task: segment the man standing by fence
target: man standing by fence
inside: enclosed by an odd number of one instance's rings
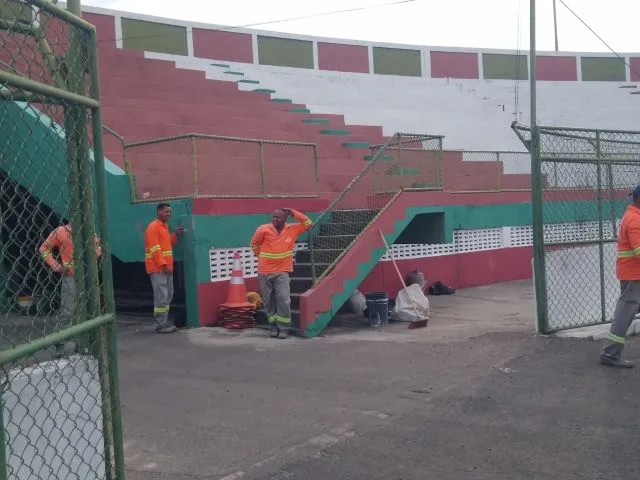
[[[627,208],[623,216],[618,237],[617,248],[616,274],[620,282],[621,294],[617,302],[607,344],[603,349],[600,359],[601,363],[605,365],[622,368],[633,368],[632,362],[621,359],[627,332],[635,316],[638,312],[640,304],[640,185],[638,185],[631,194],[633,201]]]
[[[170,205],[166,203],[159,203],[157,207],[157,218],[149,224],[145,232],[145,267],[153,288],[154,300],[154,317],[156,333],[166,334],[176,332],[176,326],[168,324],[169,312],[174,290],[173,277],[173,270],[174,264],[172,247],[177,244],[177,236],[183,233],[184,227],[178,227],[173,234],[169,233],[168,223],[172,213]]]
[[[61,274],[61,286],[60,293],[61,297],[60,314],[59,313],[60,323],[65,327],[70,326],[74,311],[76,292],[75,272],[73,260],[74,258],[74,249],[71,224],[67,224],[59,227],[53,230],[39,248],[39,253],[47,265],[55,272]],[[100,243],[100,239],[96,234],[95,239],[96,254],[99,260],[102,252]],[[58,354],[62,353],[63,345],[61,344],[56,346]],[[54,255],[54,250],[58,251],[59,261]]]
[[[271,327],[271,337],[284,339],[288,337],[291,322],[290,295],[290,284],[289,273],[293,271],[293,259],[295,242],[298,236],[311,228],[312,222],[307,216],[293,209],[286,208],[275,210],[272,215],[272,222],[258,227],[251,241],[251,247],[258,259],[258,277],[263,301],[264,309]],[[300,223],[287,225],[286,220],[289,215]]]

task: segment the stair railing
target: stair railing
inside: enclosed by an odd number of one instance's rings
[[[396,133],[385,144],[372,146],[372,153],[369,163],[349,183],[320,215],[309,232],[309,244],[312,278],[314,284],[328,273],[352,246],[363,231],[359,232],[353,240],[319,276],[316,269],[320,264],[313,239],[319,237],[321,226],[330,222],[334,211],[353,212],[354,222],[362,211],[380,211],[403,190],[412,189],[442,189],[442,136],[418,134]],[[346,219],[349,224],[349,216],[347,212]]]

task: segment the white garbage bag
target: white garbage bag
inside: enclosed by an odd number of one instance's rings
[[[429,301],[419,284],[413,284],[404,288],[399,291],[396,299],[393,316],[396,321],[407,322],[429,320],[431,315]]]

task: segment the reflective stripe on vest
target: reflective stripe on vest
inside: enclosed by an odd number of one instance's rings
[[[617,257],[620,258],[628,258],[640,255],[640,247],[637,248],[633,250],[619,250],[617,253]]]
[[[293,251],[287,251],[289,252],[280,253],[276,253],[260,252],[259,256],[262,257],[272,259],[283,259],[293,255]]]

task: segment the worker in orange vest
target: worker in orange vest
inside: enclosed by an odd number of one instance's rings
[[[293,209],[283,208],[273,211],[271,223],[259,226],[251,239],[250,245],[253,251],[258,258],[258,277],[263,300],[263,309],[271,326],[270,336],[274,338],[287,339],[291,324],[290,293],[290,284],[289,273],[293,271],[293,264],[294,246],[298,236],[311,228],[312,222],[307,216]],[[299,222],[295,224],[289,224],[285,221],[289,215]]]
[[[169,312],[174,290],[173,277],[173,268],[174,264],[172,247],[177,244],[178,236],[184,232],[184,228],[180,226],[171,235],[169,231],[168,222],[172,214],[171,206],[167,203],[159,203],[157,207],[157,218],[148,225],[145,232],[145,269],[150,278],[154,296],[154,317],[156,333],[166,334],[176,332],[176,326],[168,324]]]
[[[623,350],[628,329],[639,310],[640,302],[640,185],[638,185],[630,195],[634,202],[628,206],[623,216],[618,237],[617,246],[616,275],[620,281],[621,293],[616,305],[613,321],[608,336],[608,342],[601,353],[600,360],[602,364],[620,368],[630,368],[634,366],[632,362],[620,359]]]
[[[61,274],[61,290],[60,288],[61,302],[59,318],[61,327],[69,326],[73,315],[76,295],[76,284],[74,274],[75,272],[73,258],[74,258],[74,249],[72,233],[72,225],[69,223],[53,230],[48,236],[39,248],[39,252],[48,267],[55,272]],[[96,234],[95,239],[96,254],[99,259],[102,253],[100,239]],[[58,355],[62,352],[63,344],[56,345]],[[53,255],[57,249],[59,260]]]

